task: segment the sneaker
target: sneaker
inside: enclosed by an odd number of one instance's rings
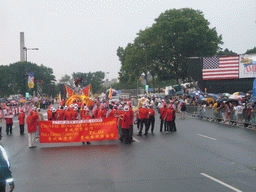
[[[85,142],[89,145],[92,143],[89,142]]]

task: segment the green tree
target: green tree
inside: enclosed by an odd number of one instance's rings
[[[245,54],[256,53],[256,47],[252,48],[254,49],[250,49],[245,52],[247,53]]]
[[[175,73],[177,79],[180,78],[184,79],[187,75],[187,69],[186,58],[196,56],[210,56],[215,55],[218,49],[220,44],[222,44],[222,37],[217,35],[217,32],[215,28],[209,28],[210,23],[205,19],[203,13],[200,11],[187,8],[181,9],[174,9],[168,10],[163,13],[157,18],[155,19],[156,23],[153,26],[157,32],[159,37],[160,37],[158,43],[162,44],[163,49],[168,49],[173,52],[170,57],[166,59],[165,63],[170,64]]]
[[[73,86],[74,84],[74,82],[72,78],[70,78],[72,77],[66,74],[62,77],[61,78],[59,81],[59,84],[65,84],[69,86]]]
[[[19,94],[24,95],[27,90],[32,96],[33,92],[33,91],[37,92],[37,88],[36,83],[37,80],[41,80],[45,83],[42,85],[44,93],[47,89],[47,86],[51,84],[54,85],[55,80],[55,76],[53,74],[53,70],[50,68],[46,67],[43,65],[38,66],[38,65],[33,63],[27,62],[17,62],[6,66],[0,66],[0,72],[1,72],[0,76],[1,84],[0,88],[1,92],[1,96],[8,96],[14,94]],[[34,72],[34,76],[35,84],[34,88],[30,89],[28,89],[27,84],[27,73],[30,72]]]
[[[231,55],[236,55],[238,54],[226,48],[224,51],[220,50],[218,51],[217,55],[221,56],[222,55],[226,56]]]
[[[92,92],[94,93],[98,93],[103,90],[103,85],[102,87],[103,81],[103,80],[105,77],[105,73],[101,71],[95,71],[97,72],[81,73],[82,72],[73,73],[72,76],[73,81],[79,77],[82,77],[83,80],[81,84],[79,85],[82,87],[84,87],[90,84],[91,84],[92,88]]]
[[[222,37],[218,35],[216,29],[209,27],[209,22],[204,17],[201,11],[186,8],[182,9],[174,9],[168,10],[163,13],[157,18],[155,19],[155,23],[149,28],[140,31],[137,38],[135,39],[134,44],[129,43],[125,49],[118,47],[117,54],[121,63],[121,67],[119,81],[123,84],[131,83],[137,80],[143,72],[145,75],[147,81],[147,74],[150,73],[153,78],[153,87],[156,76],[158,82],[158,86],[160,86],[160,81],[167,81],[171,79],[183,79],[187,78],[187,73],[188,67],[186,62],[188,57],[201,56],[211,56],[216,54],[220,44],[222,44]]]

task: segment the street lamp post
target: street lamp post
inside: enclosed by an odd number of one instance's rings
[[[106,72],[105,75],[106,76],[105,79],[106,77],[105,84],[105,93],[107,90],[107,85],[108,79],[107,78],[107,74],[109,74],[109,72]]]
[[[27,61],[27,51],[30,50],[39,50],[39,48],[31,48],[23,47],[24,51],[25,49],[26,55],[26,63]]]
[[[26,83],[26,93],[28,90],[28,75],[27,72],[28,74],[27,67],[27,51],[30,50],[39,50],[39,48],[31,48],[23,47],[24,51],[25,49],[26,55],[26,62],[25,69]]]

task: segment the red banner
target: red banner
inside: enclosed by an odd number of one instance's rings
[[[67,120],[61,121],[40,121],[39,125],[40,127],[40,143],[55,143],[78,142],[92,141],[107,140],[111,140],[118,139],[117,122],[117,117],[111,118],[94,119],[80,120],[70,120],[72,121]]]

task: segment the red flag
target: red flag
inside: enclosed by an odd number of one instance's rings
[[[83,94],[88,97],[89,97],[90,90],[91,84],[90,84],[82,90]]]
[[[74,92],[75,91],[71,89],[71,88],[66,85],[65,85],[68,96],[69,97],[71,97],[73,94]]]

